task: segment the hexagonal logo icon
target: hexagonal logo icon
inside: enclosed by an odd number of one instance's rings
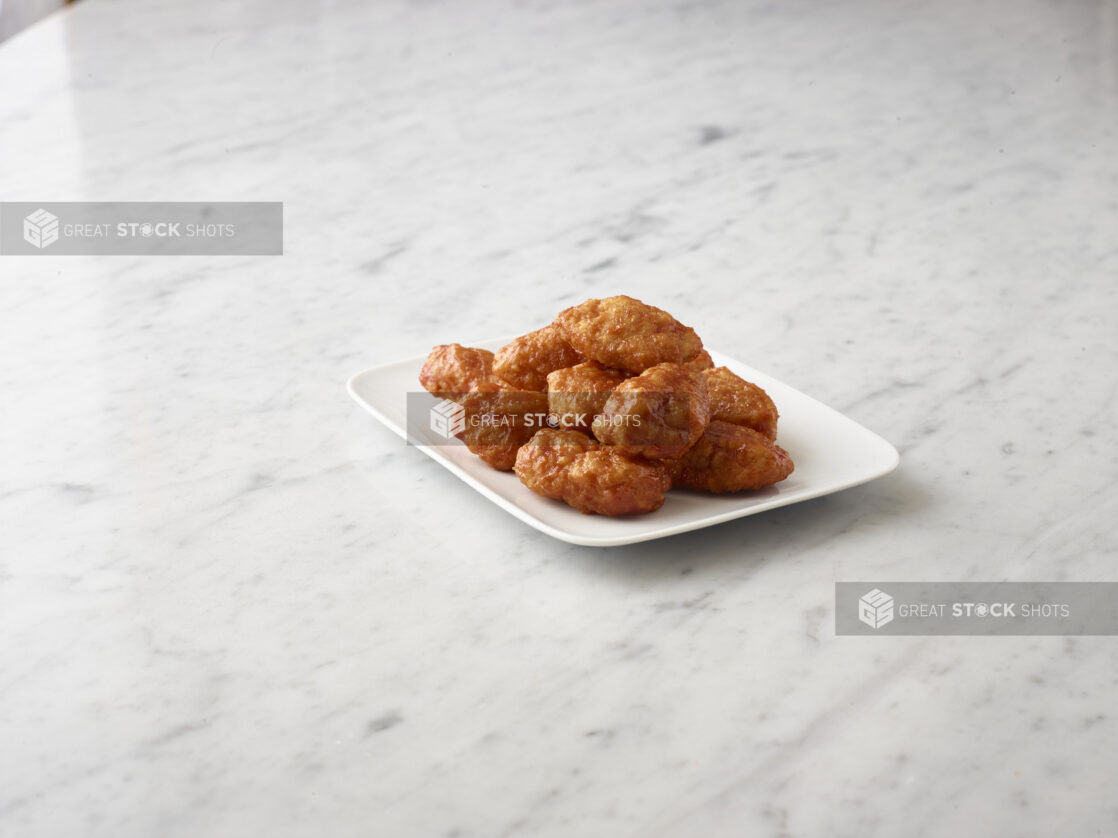
[[[876,588],[859,598],[858,613],[859,620],[872,628],[877,629],[891,622],[894,618],[894,601],[892,597]]]
[[[44,248],[58,240],[59,236],[58,230],[59,224],[57,216],[41,208],[24,218],[23,235],[25,241],[40,249]]]
[[[432,408],[430,412],[430,426],[433,431],[448,440],[465,429],[465,410],[464,406],[445,398]]]

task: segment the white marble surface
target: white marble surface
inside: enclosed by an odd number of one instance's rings
[[[677,836],[1116,835],[1118,641],[1113,638],[835,638],[832,584],[837,580],[1116,580],[1115,386],[1118,253],[1118,8],[1113,2],[684,2],[218,2],[85,0],[0,45],[0,195],[6,200],[284,200],[287,253],[281,258],[0,257],[0,835],[18,836]],[[343,392],[346,376],[376,362],[537,325],[572,301],[624,291],[667,307],[718,347],[837,407],[897,444],[903,464],[891,477],[838,495],[660,542],[600,551],[556,543],[505,514],[370,420]]]

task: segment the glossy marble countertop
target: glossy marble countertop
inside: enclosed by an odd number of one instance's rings
[[[834,582],[868,580],[1118,580],[1115,344],[1118,284],[1118,7],[1113,3],[990,2],[506,2],[85,0],[0,44],[0,200],[281,200],[286,206],[283,257],[0,257],[0,833],[15,836],[677,836],[1116,835],[1118,638],[835,637]],[[628,292],[669,309],[716,347],[841,410],[897,445],[902,466],[887,478],[836,495],[666,540],[611,550],[561,544],[507,515],[373,421],[343,391],[350,373],[440,344],[524,331],[583,298]]]

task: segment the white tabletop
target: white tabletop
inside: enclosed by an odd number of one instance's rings
[[[1113,638],[835,637],[834,582],[868,580],[1116,580],[1115,382],[1118,245],[1118,6],[1023,0],[812,4],[592,2],[240,2],[85,0],[0,44],[0,197],[4,200],[284,201],[283,257],[0,257],[0,833],[16,836],[813,836],[1114,834],[1118,642]],[[443,344],[529,330],[584,298],[626,292],[668,309],[715,347],[831,405],[895,443],[903,460],[892,476],[836,495],[662,541],[605,550],[564,545],[517,521],[374,422],[343,391],[351,372]]]

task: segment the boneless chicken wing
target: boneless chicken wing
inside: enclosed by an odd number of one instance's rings
[[[624,453],[654,459],[679,457],[700,438],[709,421],[709,398],[706,380],[702,373],[674,363],[663,363],[648,369],[640,375],[626,380],[617,386],[592,424],[593,435],[602,442],[618,446]]]
[[[471,451],[496,470],[507,471],[513,469],[519,448],[527,442],[539,428],[546,424],[547,408],[547,396],[543,393],[524,391],[499,390],[495,391],[473,391],[457,398],[465,409],[463,430],[457,435]]]
[[[494,354],[488,350],[461,346],[460,344],[448,344],[434,347],[427,357],[419,376],[420,383],[427,391],[441,398],[455,399],[460,395],[479,389],[500,389],[502,386],[493,373]]]
[[[681,363],[695,358],[702,350],[702,343],[694,330],[682,324],[666,312],[629,296],[616,296],[603,299],[593,299],[565,310],[558,315],[555,324],[569,343],[584,357],[597,361],[606,366],[637,373],[664,362]]]
[[[615,448],[601,445],[578,431],[545,429],[536,433],[530,441],[519,449],[514,471],[529,489],[546,497],[563,501],[585,514],[599,514],[617,516],[649,512],[660,508],[672,479],[662,464],[636,460],[625,455]]]
[[[497,351],[493,361],[492,371],[503,380],[520,389],[542,391],[547,388],[547,375],[553,371],[578,364],[582,359],[553,323],[542,328],[517,338]]]
[[[711,421],[718,420],[754,429],[771,440],[776,440],[778,412],[774,403],[762,388],[738,376],[724,366],[703,371],[709,388]]]
[[[591,434],[590,426],[595,416],[601,413],[611,393],[627,377],[623,372],[605,368],[596,362],[592,361],[571,367],[554,371],[547,376],[549,410],[563,428],[576,429]]]
[[[781,481],[792,473],[794,465],[788,453],[762,434],[750,428],[721,421],[712,421],[699,441],[669,468],[673,471],[673,485],[717,493],[733,492],[761,488]]]

